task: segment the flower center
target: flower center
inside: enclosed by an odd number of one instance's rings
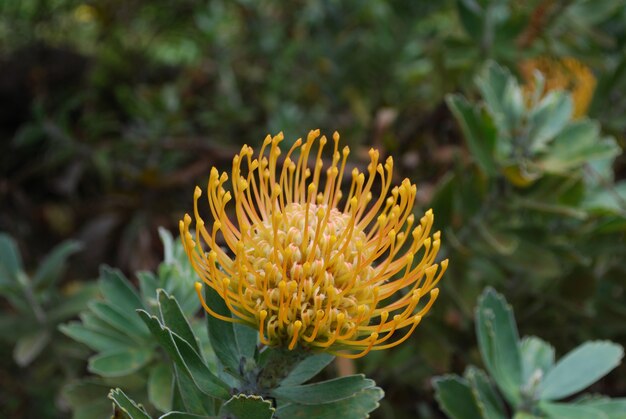
[[[369,320],[370,305],[375,304],[374,287],[369,281],[374,275],[374,268],[363,262],[371,257],[365,246],[368,237],[355,224],[351,215],[325,205],[292,203],[285,206],[283,210],[271,215],[271,219],[252,226],[242,241],[250,241],[246,251],[237,255],[234,265],[234,280],[231,287],[244,289],[245,294],[257,312],[268,311],[266,326],[271,345],[289,343],[294,322],[298,320],[302,323],[300,334],[306,342],[307,336],[350,338],[356,333],[356,328],[361,322]]]

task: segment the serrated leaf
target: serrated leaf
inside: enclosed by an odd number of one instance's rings
[[[595,342],[586,342],[570,352],[560,360],[550,372],[546,375],[539,388],[539,397],[544,400],[557,400],[571,395],[586,388],[604,376],[618,365],[623,357],[624,353],[622,346],[606,341],[599,341]]]
[[[163,324],[169,328],[173,332],[177,334],[191,346],[197,353],[201,355],[198,340],[191,328],[189,323],[180,308],[175,298],[168,295],[166,291],[162,289],[157,290],[159,305],[159,310]]]
[[[117,389],[111,391],[108,396],[109,399],[113,400],[117,410],[118,409],[125,413],[131,419],[151,419],[147,412],[139,406],[132,400],[126,396],[126,395],[121,389],[117,388]]]
[[[212,373],[198,354],[193,349],[190,345],[181,338],[174,334],[166,327],[161,324],[156,316],[151,316],[143,310],[138,310],[139,314],[141,318],[149,328],[152,334],[182,372],[188,374],[198,388],[200,390],[206,394],[221,399],[226,399],[229,395],[229,390],[228,386]]]
[[[170,366],[165,363],[160,363],[150,370],[147,386],[148,397],[151,403],[158,409],[163,412],[167,412],[172,409],[173,385],[173,375]]]
[[[298,385],[307,381],[315,376],[327,366],[335,357],[332,355],[325,353],[321,353],[312,355],[306,358],[293,368],[285,378],[279,384],[284,387]]]
[[[276,417],[294,419],[334,419],[338,418],[347,419],[361,419],[369,416],[369,413],[378,408],[380,399],[384,396],[384,392],[379,387],[373,387],[364,390],[355,394],[354,396],[337,401],[329,403],[314,405],[304,405],[292,403],[280,407],[276,412]]]
[[[276,398],[285,400],[289,402],[306,405],[314,405],[336,401],[347,398],[352,397],[357,393],[365,389],[375,387],[375,381],[367,379],[361,374],[356,375],[346,376],[321,382],[305,385],[279,387],[272,390],[270,394]]]
[[[218,417],[214,416],[199,415],[183,412],[176,411],[172,411],[172,412],[167,413],[159,417],[159,419],[218,419]]]
[[[46,346],[50,340],[50,334],[46,329],[41,329],[20,338],[17,342],[13,352],[13,358],[18,365],[22,367],[29,365],[41,352]]]
[[[106,351],[127,348],[131,342],[119,340],[115,337],[91,330],[78,322],[71,322],[68,324],[60,325],[59,330],[67,336],[86,345],[95,351]]]
[[[153,348],[131,348],[120,350],[104,352],[91,357],[88,364],[88,370],[93,373],[105,377],[120,377],[125,376],[137,371],[150,362],[154,354]]]
[[[224,321],[216,318],[205,312],[207,323],[209,339],[217,357],[224,367],[233,373],[238,375],[242,358],[254,353],[256,342],[256,332],[250,328],[246,327],[248,334],[254,334],[254,347],[248,347],[252,343],[252,339],[237,339],[236,337],[233,323]],[[217,313],[230,318],[231,314],[224,301],[215,290],[207,286],[205,289],[205,296],[207,305]],[[240,330],[239,333],[246,333],[246,330]]]
[[[22,259],[15,241],[11,236],[5,233],[0,233],[0,266],[6,275],[11,277],[9,278],[16,280],[18,273],[23,271]]]
[[[546,414],[549,419],[610,419],[601,411],[592,407],[579,405],[580,404],[557,403],[545,402],[540,402],[539,406],[540,410]]]
[[[453,375],[437,377],[433,380],[433,385],[435,389],[435,397],[441,410],[446,413],[449,419],[474,419],[483,418],[482,414],[475,398],[472,392],[468,381],[460,377]]]
[[[466,372],[465,376],[471,388],[475,400],[485,419],[505,419],[508,418],[504,404],[496,390],[493,387],[487,375],[480,369],[473,367],[469,367]]]
[[[243,419],[272,419],[275,410],[272,406],[271,401],[265,400],[260,396],[240,394],[234,396],[224,403],[220,409],[219,416],[224,418]]]
[[[524,337],[521,343],[520,348],[522,358],[523,378],[523,383],[528,384],[534,374],[539,374],[539,378],[545,377],[546,374],[551,370],[554,365],[555,357],[555,350],[553,346],[539,338],[532,336],[528,337]]]
[[[505,396],[511,403],[516,404],[519,400],[519,393],[522,382],[521,359],[519,348],[519,337],[512,309],[501,294],[496,293],[492,288],[487,288],[480,297],[476,311],[476,327],[479,347],[485,366],[500,388]]]
[[[45,288],[53,285],[59,279],[63,272],[68,258],[73,254],[82,249],[82,244],[76,241],[65,241],[54,248],[45,258],[39,266],[33,278],[33,285],[39,289]]]

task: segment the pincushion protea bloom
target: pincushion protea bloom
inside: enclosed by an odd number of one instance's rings
[[[217,291],[233,314],[232,318],[215,313],[202,298],[202,283],[196,283],[196,289],[206,312],[225,321],[244,323],[258,329],[261,342],[266,345],[321,350],[344,357],[357,358],[373,350],[390,348],[406,340],[438,297],[437,284],[447,267],[447,260],[437,264],[435,259],[440,246],[440,232],[430,235],[434,215],[429,209],[416,227],[413,212],[416,187],[406,178],[399,186],[391,187],[393,161],[390,156],[383,165],[379,160],[379,151],[372,149],[369,153],[371,161],[365,174],[354,168],[348,194],[344,197],[341,190],[349,149],[339,150],[339,134],[333,134],[334,149],[331,162],[325,170],[321,154],[328,140],[316,130],[310,132],[305,143],[299,138],[287,153],[279,170],[282,134],[266,138],[257,157],[245,144],[232,163],[232,193],[224,189],[229,176],[212,168],[207,189],[208,201],[213,221],[210,232],[200,214],[198,203],[203,191],[197,186],[194,195],[195,234],[191,233],[192,218],[187,213],[179,225],[185,249],[194,268],[206,285]],[[233,199],[235,219],[228,218],[226,208]],[[225,251],[218,243],[218,231],[228,247]],[[313,168],[308,167],[309,157],[315,157]]]

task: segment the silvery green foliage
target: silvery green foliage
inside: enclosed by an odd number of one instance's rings
[[[373,381],[359,374],[311,384],[305,384],[333,360],[333,356],[259,347],[257,330],[206,316],[206,324],[195,316],[200,305],[193,286],[197,278],[178,242],[174,242],[170,234],[161,230],[165,251],[165,259],[156,273],[138,273],[139,291],[120,271],[103,267],[98,284],[103,298],[90,301],[87,310],[80,314],[80,320],[61,326],[61,332],[90,347],[96,353],[89,358],[88,370],[95,376],[66,386],[65,397],[74,410],[74,418],[103,417],[110,413],[112,400],[116,415],[137,419],[157,417],[168,418],[288,418],[295,417],[320,418],[362,418],[377,407],[383,393]],[[207,286],[206,300],[213,310],[225,316],[232,316],[223,300]]]
[[[168,356],[167,368],[173,371],[174,379],[172,383],[171,410],[159,418],[188,418],[259,419],[304,417],[309,418],[362,418],[378,407],[378,402],[383,396],[383,391],[371,380],[359,374],[304,385],[333,360],[333,356],[323,353],[317,354],[266,347],[262,348],[258,345],[258,332],[248,327],[207,316],[207,326],[211,349],[218,359],[214,365],[207,361],[206,347],[202,347],[175,298],[160,289],[158,295],[158,314],[152,315],[144,310],[138,310],[139,317]],[[130,398],[120,389],[110,391],[109,398],[114,402],[116,414],[133,419],[153,418],[143,406]],[[213,310],[224,316],[231,316],[223,300],[207,286],[206,300]]]
[[[28,272],[23,265],[22,258],[16,243],[11,236],[0,232],[0,297],[6,298],[12,309],[0,314],[0,339],[9,341],[14,346],[13,353],[14,360],[20,367],[26,367],[44,354],[57,352],[50,346],[56,343],[63,346],[68,342],[53,339],[58,324],[76,315],[96,293],[95,288],[81,283],[63,290],[60,286],[59,281],[65,271],[68,258],[82,248],[77,241],[67,241],[56,246],[33,272]]]
[[[196,277],[179,242],[174,240],[168,231],[161,229],[160,234],[164,248],[164,260],[155,272],[137,272],[138,288],[118,270],[102,266],[97,284],[102,298],[93,298],[87,303],[88,308],[79,314],[80,321],[73,321],[60,326],[61,332],[90,348],[93,352],[88,361],[88,370],[93,376],[67,385],[64,389],[64,395],[73,410],[75,419],[107,415],[110,411],[110,403],[104,398],[112,385],[121,387],[150,406],[152,410],[166,411],[170,409],[174,371],[165,364],[165,356],[146,325],[136,314],[136,310],[144,310],[151,314],[158,314],[160,309],[158,298],[166,293],[176,297],[181,311],[191,320],[190,325],[200,331],[203,329],[201,323],[192,317],[199,308],[199,303],[192,286]],[[198,333],[199,344],[207,346],[207,334]],[[210,362],[214,362],[211,351],[207,350]]]
[[[625,351],[620,345],[606,341],[592,341],[584,343],[556,362],[554,347],[537,337],[519,337],[513,312],[503,296],[488,287],[480,297],[476,311],[476,331],[480,352],[487,372],[470,365],[462,377],[455,375],[436,377],[433,382],[440,407],[450,419],[504,419],[509,417],[508,412],[513,412],[515,419],[545,418],[552,419],[572,419],[583,418],[614,419],[626,417],[626,398],[616,399],[589,394],[585,394],[568,401],[562,400],[577,394],[594,383],[620,364]]]

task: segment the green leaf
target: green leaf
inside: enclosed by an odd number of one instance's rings
[[[433,381],[433,385],[435,389],[435,397],[442,411],[451,419],[474,419],[483,418],[483,416],[467,380],[455,375],[445,375],[447,376],[436,377]]]
[[[42,289],[53,285],[62,276],[68,257],[82,249],[82,245],[76,241],[65,241],[57,246],[48,254],[39,267],[33,277],[33,283],[35,287]]]
[[[546,375],[539,388],[539,397],[544,400],[557,400],[571,395],[591,385],[619,365],[624,354],[623,346],[606,341],[597,341],[595,342],[586,342],[570,352],[558,362],[552,370]]]
[[[591,407],[578,404],[558,403],[553,403],[544,401],[539,404],[540,410],[544,412],[549,419],[609,419],[607,415],[600,410]]]
[[[149,336],[149,331],[143,323],[137,323],[135,319],[134,311],[123,313],[109,303],[100,301],[93,301],[88,304],[89,309],[100,319],[118,331],[128,336],[136,342],[141,343]]]
[[[458,95],[447,95],[446,100],[448,106],[454,115],[461,128],[469,149],[477,164],[483,171],[489,175],[493,175],[497,174],[497,166],[494,160],[494,153],[496,141],[496,132],[492,122],[487,115],[481,114],[479,110],[474,109],[470,103],[464,98]]]
[[[187,412],[200,415],[210,414],[214,413],[214,399],[206,397],[206,395],[200,391],[196,385],[186,372],[182,372],[175,364],[174,369],[175,383],[173,405],[179,401],[184,405],[186,413]]]
[[[50,340],[50,333],[46,329],[41,329],[22,337],[18,340],[13,352],[13,357],[15,361],[20,367],[24,367],[30,364],[41,352],[46,346]]]
[[[545,156],[541,159],[539,164],[546,170],[555,173],[563,173],[572,168],[577,167],[590,160],[615,157],[620,152],[619,148],[612,138],[600,139],[600,126],[596,121],[584,120],[571,122],[555,137]]]
[[[240,394],[234,396],[222,405],[219,413],[220,417],[238,419],[271,419],[275,411],[272,405],[271,401],[265,400],[260,396]]]
[[[125,376],[137,371],[151,361],[154,354],[153,348],[148,347],[146,348],[131,348],[113,351],[109,351],[93,356],[89,359],[88,368],[89,371],[103,377],[120,377]]]
[[[538,374],[537,371],[541,371],[537,378],[545,377],[547,373],[551,370],[554,365],[555,359],[555,350],[553,346],[537,337],[532,336],[530,337],[524,337],[521,343],[520,348],[522,359],[523,376],[522,381],[528,385],[534,374]]]
[[[108,396],[109,399],[113,400],[117,410],[118,409],[125,413],[131,419],[151,419],[151,418],[144,409],[139,406],[133,401],[129,398],[126,395],[121,389],[117,388],[117,389],[111,391]]]
[[[476,327],[479,347],[485,366],[500,388],[505,396],[511,403],[516,404],[520,398],[520,388],[522,384],[522,375],[521,358],[519,346],[519,337],[512,309],[507,303],[503,296],[488,286],[479,299],[476,311]]]
[[[556,135],[563,130],[570,120],[572,113],[572,102],[571,97],[568,93],[561,91],[554,91],[547,94],[537,106],[531,112],[529,116],[530,131],[529,136],[531,151],[536,152],[543,151],[548,143],[553,140]]]
[[[312,418],[319,419],[334,419],[338,418],[347,419],[361,419],[369,416],[370,412],[378,408],[380,399],[384,396],[384,392],[378,387],[369,388],[357,393],[351,397],[329,403],[313,405],[287,404],[276,410],[276,417],[294,419],[308,419]]]
[[[307,405],[313,405],[331,402],[351,397],[355,394],[365,389],[375,387],[375,381],[367,379],[361,374],[356,375],[346,376],[321,382],[305,385],[279,387],[272,390],[270,394],[274,397],[279,399],[283,399],[289,402]]]
[[[18,273],[23,271],[23,266],[20,254],[15,241],[11,236],[5,233],[0,233],[0,275],[5,274],[11,277],[15,281],[17,278]]]
[[[149,401],[160,411],[166,412],[172,409],[172,405],[173,375],[171,369],[168,364],[162,362],[158,364],[150,370],[147,387]]]
[[[159,303],[159,310],[163,324],[169,328],[173,332],[177,334],[191,346],[197,353],[201,355],[200,347],[197,339],[175,298],[170,296],[162,288],[157,291]]]
[[[618,214],[624,216],[626,213],[626,181],[621,181],[608,187],[596,188],[592,191],[591,191],[582,204],[583,208],[596,212],[603,213]]]
[[[325,353],[321,353],[312,355],[306,358],[290,371],[290,372],[279,384],[284,387],[297,385],[307,381],[315,376],[331,362],[335,357],[332,355]]]
[[[176,411],[172,411],[165,414],[159,417],[159,419],[213,419],[217,419],[217,417],[213,416],[199,415],[183,412]]]
[[[197,387],[205,394],[221,399],[226,399],[229,395],[229,387],[224,383],[210,371],[202,359],[194,350],[190,345],[181,338],[174,334],[166,327],[161,324],[156,316],[151,316],[143,310],[139,310],[139,315],[148,327],[150,331],[181,371],[189,375]]]
[[[88,328],[77,322],[71,322],[68,324],[60,325],[59,329],[62,333],[71,338],[86,345],[95,351],[106,351],[127,348],[131,342],[122,340],[110,335],[106,335],[99,331],[95,331]]]
[[[249,334],[254,334],[254,345],[252,345],[252,338],[237,339],[233,323],[220,320],[206,313],[209,339],[216,355],[225,368],[238,375],[242,358],[247,357],[254,353],[256,345],[256,332],[250,328],[240,329],[237,334],[245,334],[247,329]],[[205,296],[207,305],[217,313],[230,318],[231,314],[226,304],[216,291],[206,285],[205,290]]]
[[[158,284],[158,280],[155,274],[151,272],[141,271],[136,273],[139,283],[140,291],[144,301],[146,301],[148,305],[147,309],[149,308],[148,312],[154,312],[158,305],[157,294]]]
[[[119,312],[127,315],[134,312],[138,309],[145,309],[144,305],[134,288],[126,277],[118,270],[103,266],[100,270],[100,275],[99,286],[105,298],[110,305],[118,309]]]
[[[465,373],[465,377],[470,385],[475,400],[482,414],[485,419],[506,419],[507,417],[505,406],[499,395],[493,387],[489,378],[482,370],[470,366]]]
[[[581,403],[579,404],[586,406],[591,407],[605,414],[608,419],[624,419],[626,416],[626,398],[608,399],[610,398],[601,398]]]

